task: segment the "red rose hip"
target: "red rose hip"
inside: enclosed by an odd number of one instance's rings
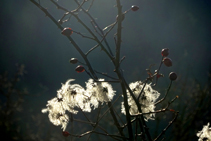
[[[67,27],[63,29],[61,33],[62,34],[66,36],[68,36],[72,35],[73,31],[71,28]]]
[[[163,57],[167,57],[169,54],[169,49],[167,48],[163,48],[165,49],[162,49],[161,53]]]
[[[78,65],[75,69],[76,72],[80,73],[85,71],[85,69],[82,65]]]
[[[166,57],[166,58],[163,59],[163,63],[168,67],[172,66],[172,60],[171,59]]]
[[[62,132],[63,136],[67,137],[71,134],[69,132],[65,131]]]

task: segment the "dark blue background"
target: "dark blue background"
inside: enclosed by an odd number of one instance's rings
[[[155,69],[157,68],[161,58],[160,52],[162,48],[170,48],[170,57],[173,61],[173,66],[170,68],[163,67],[161,71],[166,77],[170,71],[174,71],[178,73],[178,78],[176,85],[178,89],[181,87],[180,82],[186,77],[190,78],[187,83],[191,83],[192,78],[197,79],[203,85],[207,79],[211,61],[211,4],[209,0],[178,0],[174,1],[164,0],[133,0],[127,1],[122,1],[123,11],[128,10],[132,4],[139,5],[140,9],[136,12],[128,12],[123,22],[121,56],[127,56],[122,65],[126,80],[129,82],[140,80],[144,80],[147,76],[145,70],[151,64],[156,64]],[[0,9],[0,72],[6,71],[13,73],[16,69],[15,64],[17,63],[25,65],[27,73],[22,79],[21,84],[29,90],[30,95],[26,97],[25,105],[29,108],[36,112],[40,112],[40,109],[45,106],[47,100],[56,96],[56,92],[65,81],[70,78],[76,79],[76,82],[84,86],[84,82],[90,78],[85,73],[79,74],[74,71],[75,66],[69,63],[70,58],[75,57],[83,61],[66,37],[60,34],[60,31],[52,21],[39,9],[29,1],[5,0],[1,2]],[[96,0],[90,12],[96,19],[101,29],[114,22],[117,14],[114,0]],[[115,76],[113,72],[114,67],[108,57],[99,48],[90,54],[89,58],[92,65],[96,70],[109,73],[110,75]],[[80,45],[81,49],[85,52],[96,44],[74,33],[71,37]],[[53,4],[45,1],[40,3],[48,9],[51,14],[58,20],[63,16],[63,11],[57,10]],[[90,35],[73,17],[69,22],[64,24],[64,26],[70,27],[74,30],[82,33],[85,35]],[[115,49],[113,35],[116,31],[116,27],[107,39],[114,52]],[[72,2],[66,2],[59,0],[63,6],[68,6],[69,11],[76,7]],[[161,80],[160,89],[162,90],[167,87],[169,81],[168,78]],[[85,18],[83,14],[78,15],[90,26],[90,20]]]

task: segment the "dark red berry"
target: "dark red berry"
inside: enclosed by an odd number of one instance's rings
[[[138,6],[134,5],[132,5],[131,8],[132,11],[136,11],[140,8]]]
[[[62,132],[63,136],[65,136],[66,137],[70,135],[70,133],[66,131],[64,131]]]
[[[78,59],[76,58],[72,58],[68,61],[72,64],[76,64],[78,61]]]
[[[171,72],[169,75],[169,79],[172,81],[176,80],[177,78],[177,74],[175,72]]]
[[[169,49],[167,48],[163,48],[165,49],[162,49],[161,53],[163,57],[167,57],[169,54]]]
[[[168,67],[172,66],[172,60],[171,59],[166,57],[166,58],[163,59],[163,63]]]
[[[63,29],[61,33],[62,34],[66,36],[70,36],[73,32],[73,30],[71,28],[67,27]]]
[[[76,72],[80,73],[85,71],[85,69],[82,65],[78,65],[75,69]]]

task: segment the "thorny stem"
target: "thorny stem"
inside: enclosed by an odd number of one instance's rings
[[[66,11],[67,13],[66,12],[67,15],[70,14],[75,17],[82,26],[93,36],[95,40],[101,47],[104,52],[105,50],[105,52],[109,57],[112,61],[113,58],[110,53],[109,53],[98,39],[96,35],[95,37],[95,35],[86,24],[82,21],[81,20],[78,16],[78,15],[73,12],[78,11],[79,8],[82,8],[82,5],[83,5],[85,1],[83,1],[82,4],[79,5],[79,6],[76,10],[72,11]],[[51,1],[58,7],[62,7],[60,6],[55,2],[52,0]]]
[[[106,53],[111,60],[113,60],[113,56],[111,56],[111,55],[105,48],[101,42],[101,41],[98,40],[97,36],[95,36],[95,35],[86,24],[82,21],[81,20],[78,16],[78,15],[73,12],[75,12],[79,10],[81,7],[82,9],[82,5],[87,1],[83,1],[81,5],[79,5],[79,6],[76,10],[70,11],[66,10],[66,14],[65,12],[66,15],[70,14],[75,17],[82,26],[93,36],[96,42],[100,45],[102,50]],[[57,4],[54,0],[51,0],[55,5],[61,9],[62,7]]]
[[[106,39],[106,37],[111,30],[113,29],[117,22],[115,22],[115,23],[104,35],[100,42],[107,40]],[[88,54],[99,46],[99,44],[96,45],[87,52],[86,55],[88,55]],[[111,51],[110,50],[111,54],[113,56]],[[112,58],[113,58],[114,57],[112,57]],[[113,62],[113,59],[112,60]],[[114,64],[115,64],[115,63],[114,62]]]
[[[163,55],[158,69],[156,74],[159,75],[159,72],[163,63],[163,57],[164,59]],[[158,77],[156,75],[156,81],[154,85],[155,87],[157,85]]]
[[[118,15],[117,22],[118,20],[117,28],[117,32],[116,47],[116,70],[120,69],[119,68],[120,53],[121,41],[122,43],[121,38],[122,24],[123,16],[122,9],[122,5],[120,4],[120,0],[116,0],[118,11]]]
[[[80,48],[73,39],[69,36],[66,37],[71,41],[71,42],[76,49],[81,55],[85,61],[87,66],[88,66],[89,69],[95,79],[97,79],[97,77],[94,72],[94,71],[91,66],[91,65],[88,60],[86,56],[82,51]],[[60,30],[63,30],[63,28],[51,15],[47,10],[47,9],[44,8],[35,1],[34,0],[30,0],[30,1],[43,11],[46,15],[47,16],[57,25]],[[81,22],[82,24],[94,37],[94,38],[98,39],[97,38],[85,24],[75,15],[72,15],[76,17],[75,18],[79,20],[80,24]],[[107,51],[107,55],[111,57],[112,58],[108,52]],[[110,107],[110,111],[112,111],[112,107]],[[103,45],[100,42],[101,46]],[[105,49],[104,51],[106,51]],[[99,44],[99,41],[98,42]]]
[[[103,31],[96,22],[94,18],[88,13],[90,12],[88,12],[92,5],[93,5],[93,1],[95,0],[93,0],[89,8],[88,9],[88,10],[85,10],[82,6],[81,8],[83,11],[85,13],[90,17],[91,21],[97,28],[101,33],[104,39],[104,41],[111,55],[113,56],[113,54],[107,41],[103,32]],[[76,0],[74,1],[79,5],[78,1]]]
[[[89,69],[89,70],[95,79],[97,79],[97,77],[93,69],[92,68],[90,63],[86,56],[80,48],[73,39],[69,36],[67,36],[67,37],[70,41],[72,45],[73,45],[83,58],[85,61]],[[40,5],[34,0],[30,0],[30,1],[43,11],[46,15],[47,16],[57,25],[60,30],[63,30],[63,28],[55,19],[47,10],[47,9],[44,8]]]
[[[65,15],[69,15],[70,14],[75,17],[78,21],[78,22],[94,37],[89,39],[93,39],[99,44],[96,46],[101,46],[102,50],[105,51],[105,52],[112,61],[115,67],[115,71],[117,74],[120,81],[121,86],[124,99],[124,105],[126,113],[127,126],[129,135],[129,140],[133,140],[134,139],[133,134],[131,120],[131,116],[129,112],[128,100],[127,96],[126,87],[135,101],[139,111],[141,114],[141,108],[138,101],[133,94],[133,93],[126,82],[121,72],[120,67],[120,56],[121,40],[122,20],[123,18],[122,7],[120,3],[120,0],[116,0],[118,10],[118,14],[117,23],[118,24],[115,45],[116,43],[116,51],[115,58],[114,58],[105,38],[106,36],[111,30],[114,26],[105,34],[103,34],[103,32],[99,27],[95,21],[96,20],[92,20],[102,34],[103,36],[102,40],[100,41],[98,39],[95,35],[83,21],[81,21],[77,14],[73,12],[77,12],[80,8],[85,11],[85,13],[89,15],[91,19],[93,19],[89,13],[83,9],[82,5],[86,2],[85,0],[81,3],[77,9],[72,11],[68,11],[60,6],[58,7],[58,4],[52,0],[51,0],[57,7],[63,10],[67,12]],[[124,135],[121,129],[115,114],[112,107],[112,106],[111,102],[109,105],[109,109],[114,120],[115,124],[119,131],[122,136],[106,134],[104,133],[97,132],[93,130],[80,135],[71,135],[74,136],[81,137],[87,135],[87,134],[96,133],[108,136],[112,136],[122,138],[123,140],[128,139]],[[72,44],[84,59],[88,68],[89,68],[90,73],[94,76],[92,77],[97,80],[98,78],[91,66],[90,62],[87,58],[87,56],[89,52],[85,55],[80,48],[73,39],[69,36],[67,36],[67,37]],[[55,20],[49,13],[49,12],[38,3],[34,0],[30,0],[30,1],[43,11],[58,27],[61,31],[63,28],[58,21]],[[151,141],[152,140],[150,135],[146,124],[144,120],[143,113],[141,116],[141,121],[139,121],[141,125],[140,127],[142,131],[142,134],[144,131],[149,141]],[[106,44],[109,50],[108,52],[102,44],[102,41],[105,41]],[[98,114],[97,122],[94,127],[96,127],[100,119]],[[160,68],[162,64],[162,61],[157,72],[158,74],[160,69]],[[163,133],[164,135],[165,129],[160,135],[161,137]],[[171,124],[165,128],[167,130]],[[156,82],[157,84],[157,79]]]
[[[120,134],[120,135],[124,137],[125,136],[123,132],[123,128],[122,130],[121,127],[116,117],[113,109],[112,106],[111,102],[108,102],[108,105],[110,109],[110,112],[114,120],[114,122],[116,126],[117,127]],[[125,140],[125,139],[124,138],[124,140]]]
[[[96,121],[97,121],[96,124],[95,126],[94,124],[92,131],[96,128],[99,123],[98,119],[99,121],[99,118],[101,109],[101,105],[100,104],[100,108],[99,108]],[[91,133],[87,139],[88,141],[91,136]]]
[[[137,100],[129,86],[128,85],[125,80],[123,80],[125,85],[129,92],[135,102],[138,109],[139,113],[142,113],[141,107],[138,101],[138,98]],[[151,138],[150,132],[149,134],[148,128],[145,122],[143,115],[141,117],[141,121],[143,125],[144,129],[145,127],[145,132],[147,136],[149,141],[153,140]],[[143,130],[142,132],[144,132]],[[142,127],[141,128],[142,130]],[[144,137],[144,134],[143,135]]]
[[[129,108],[127,95],[125,86],[124,82],[120,82],[123,94],[124,105],[126,113],[126,117],[127,123],[128,127],[127,125],[130,140],[133,140],[133,134],[132,125],[130,121],[130,118],[131,116],[129,112]],[[121,80],[123,80],[123,77],[119,71],[116,72],[118,76],[120,79]]]
[[[118,21],[117,32],[116,49],[116,59],[114,63],[116,68],[115,67],[116,71],[116,72],[120,80],[124,80],[122,75],[119,69],[120,52],[121,42],[121,38],[122,22],[123,16],[121,2],[120,4],[120,0],[116,0],[118,12],[118,18],[117,23]],[[125,86],[124,82],[120,82],[123,94],[124,100],[124,105],[126,113],[126,118],[128,126],[127,127],[129,135],[129,139],[132,141],[134,139],[133,135],[132,124],[130,122],[130,115],[129,111],[128,100]]]

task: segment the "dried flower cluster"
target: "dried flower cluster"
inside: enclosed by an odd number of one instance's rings
[[[206,126],[204,126],[202,130],[197,133],[198,138],[199,137],[198,141],[211,141],[211,128],[209,128],[209,124],[210,126],[209,122]]]
[[[57,126],[61,125],[63,130],[63,132],[66,128],[69,118],[67,114],[66,115],[66,111],[68,111],[73,114],[77,114],[78,111],[75,109],[78,108],[85,112],[91,112],[91,107],[97,108],[100,103],[108,102],[112,100],[115,93],[111,85],[106,82],[102,82],[105,80],[103,79],[99,79],[99,81],[97,82],[90,78],[86,84],[86,90],[81,86],[78,84],[71,84],[69,83],[75,80],[74,79],[69,79],[66,83],[62,85],[61,89],[57,91],[57,97],[54,98],[48,101],[47,108],[41,110],[44,113],[48,112],[49,114],[48,116],[50,121],[55,125]]]
[[[152,88],[150,84],[146,84],[144,88],[144,83],[140,81],[136,81],[138,82],[131,83],[129,86],[131,90],[132,90],[135,97],[138,98],[139,96],[139,100],[138,100],[141,107],[142,113],[145,113],[154,112],[155,106],[155,102],[158,98],[160,95],[161,94],[157,91],[152,89]],[[128,100],[128,104],[130,108],[129,111],[131,115],[139,114],[139,112],[136,104],[134,100],[130,94],[128,90],[127,92]],[[144,117],[147,122],[149,118],[150,119],[153,120],[155,116],[155,114],[153,113],[149,114],[144,114]],[[122,101],[122,107],[121,112],[125,114],[125,111],[124,104]],[[143,88],[143,92],[142,90]]]

